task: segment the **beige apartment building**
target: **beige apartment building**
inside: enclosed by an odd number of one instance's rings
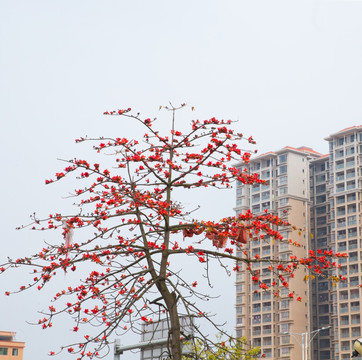
[[[329,143],[330,154],[323,155],[305,147],[296,148],[288,147],[256,157],[247,166],[250,171],[259,173],[260,177],[268,182],[264,185],[245,186],[238,183],[236,191],[236,212],[240,213],[250,208],[255,214],[262,213],[266,209],[271,212],[285,217],[302,232],[280,229],[284,238],[298,241],[302,246],[298,248],[286,243],[263,241],[253,241],[247,245],[252,255],[258,254],[265,259],[277,258],[287,260],[292,253],[298,256],[306,256],[309,249],[331,250],[348,253],[349,257],[340,259],[340,268],[329,275],[343,274],[347,280],[334,286],[328,279],[320,278],[306,282],[302,279],[308,274],[303,268],[289,281],[292,289],[302,298],[302,303],[289,299],[287,290],[281,287],[279,299],[266,292],[253,292],[259,289],[258,284],[254,284],[245,268],[236,275],[236,336],[246,336],[254,346],[260,346],[267,359],[302,360],[302,343],[304,343],[304,359],[323,360],[335,360],[350,359],[353,341],[361,335],[360,324],[360,293],[362,254],[361,230],[362,126],[356,126],[341,131],[326,138]],[[260,270],[262,280],[268,284],[279,280],[268,268],[268,262],[260,264],[253,264],[253,270]]]
[[[23,358],[23,350],[25,346],[25,342],[21,342],[15,341],[15,333],[11,332],[4,331],[0,331],[0,359],[3,360],[22,360]]]

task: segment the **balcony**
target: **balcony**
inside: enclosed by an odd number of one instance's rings
[[[346,167],[350,167],[355,166],[355,161],[354,160],[352,161],[347,161],[346,163]]]

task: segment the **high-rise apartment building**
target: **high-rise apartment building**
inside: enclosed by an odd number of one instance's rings
[[[255,215],[267,210],[286,218],[302,232],[279,229],[284,238],[299,242],[302,247],[294,247],[290,244],[270,241],[252,241],[247,245],[252,255],[258,254],[265,259],[278,257],[287,260],[292,253],[298,256],[307,256],[309,249],[332,250],[349,254],[339,260],[341,267],[329,275],[342,275],[346,277],[346,281],[333,284],[330,280],[321,277],[305,282],[304,277],[308,273],[300,268],[293,279],[288,279],[291,288],[303,298],[303,302],[296,302],[288,297],[289,291],[282,287],[278,299],[268,293],[258,291],[258,284],[254,284],[245,268],[236,275],[236,328],[237,336],[246,336],[254,346],[260,346],[267,358],[273,359],[298,360],[302,359],[302,341],[308,342],[308,358],[315,360],[341,360],[350,358],[353,340],[361,336],[360,321],[360,289],[358,285],[362,282],[359,271],[362,265],[361,210],[362,148],[362,126],[356,126],[341,131],[326,138],[329,143],[329,155],[322,155],[307,147],[296,148],[288,147],[261,155],[251,160],[250,164],[240,164],[243,168],[247,167],[252,172],[258,173],[267,183],[263,185],[246,185],[238,184],[236,191],[236,212],[240,213],[250,208]],[[253,264],[253,270],[260,270],[261,279],[268,284],[279,280],[268,268],[268,262]]]
[[[349,359],[352,351],[352,341],[361,336],[361,306],[360,293],[362,257],[361,214],[362,190],[362,126],[354,126],[333,134],[326,139],[329,143],[329,180],[327,184],[328,207],[329,205],[327,231],[330,231],[330,237],[327,237],[327,243],[332,250],[348,253],[348,257],[339,259],[340,266],[339,273],[346,277],[346,281],[340,283],[335,287],[331,286],[330,293],[331,303],[330,310],[331,318],[330,322],[333,330],[331,338],[331,358],[338,360]]]

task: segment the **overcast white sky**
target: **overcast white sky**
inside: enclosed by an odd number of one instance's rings
[[[2,0],[0,4],[0,66],[1,172],[0,183],[3,193],[1,200],[1,240],[0,262],[9,255],[32,253],[42,246],[45,235],[14,231],[16,226],[27,222],[29,214],[34,211],[45,215],[54,210],[69,206],[61,197],[76,186],[71,181],[45,188],[44,181],[64,166],[56,158],[71,158],[79,153],[86,157],[89,152],[86,146],[75,146],[74,139],[83,136],[137,134],[132,126],[101,116],[104,110],[131,107],[150,117],[160,116],[167,125],[166,114],[158,112],[158,107],[170,100],[176,104],[185,102],[196,107],[195,113],[185,112],[180,121],[193,117],[205,118],[213,116],[238,120],[238,130],[255,138],[260,152],[279,149],[284,146],[308,146],[323,153],[327,153],[327,144],[323,138],[345,127],[361,124],[362,66],[362,0],[257,0],[109,1],[80,0],[76,1]],[[72,339],[71,325],[61,323],[48,333],[24,323],[37,319],[36,310],[48,307],[45,298],[53,296],[53,289],[45,294],[31,293],[9,298],[0,296],[0,330],[17,331],[19,341],[26,341],[25,360],[46,360],[48,350]],[[200,204],[220,216],[231,214],[234,203],[234,192],[216,194],[213,204],[207,199]],[[223,304],[229,312],[221,314],[233,326],[234,291],[231,279],[222,281],[230,284],[230,291],[225,291],[215,308],[216,313]],[[15,272],[11,279],[0,278],[0,294],[10,287],[12,281],[20,286],[22,279]],[[66,359],[68,355],[64,354],[58,358]]]

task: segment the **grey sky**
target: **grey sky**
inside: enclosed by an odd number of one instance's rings
[[[327,153],[327,144],[322,138],[343,128],[361,123],[362,67],[362,1],[316,0],[293,0],[155,1],[80,1],[1,0],[0,5],[0,107],[2,152],[0,156],[2,172],[1,226],[2,230],[0,260],[18,253],[27,254],[41,247],[46,235],[14,231],[15,226],[26,222],[30,213],[36,211],[45,215],[54,210],[69,208],[69,203],[60,198],[75,186],[73,181],[46,187],[43,182],[64,166],[56,158],[71,158],[79,153],[86,157],[90,150],[85,145],[75,146],[74,139],[81,136],[136,134],[132,126],[102,116],[104,110],[131,107],[147,116],[159,116],[162,127],[167,125],[167,114],[158,112],[158,107],[170,100],[175,103],[186,102],[196,107],[195,113],[185,111],[180,121],[193,117],[205,118],[213,116],[239,120],[238,130],[255,138],[260,152],[278,149],[284,146],[309,146],[323,153]],[[53,290],[43,295],[34,292],[9,298],[0,297],[1,330],[17,331],[19,340],[26,340],[25,360],[45,360],[47,352],[73,337],[69,324],[61,324],[48,333],[26,324],[25,320],[37,320],[36,310],[48,307],[45,298],[53,296]],[[201,204],[220,216],[230,214],[234,203],[234,192],[217,194],[214,203],[206,199]],[[234,291],[230,279],[230,290],[216,303],[230,309],[223,316],[233,324]],[[10,287],[11,280],[21,286],[20,273],[10,279],[0,278],[0,293]]]

